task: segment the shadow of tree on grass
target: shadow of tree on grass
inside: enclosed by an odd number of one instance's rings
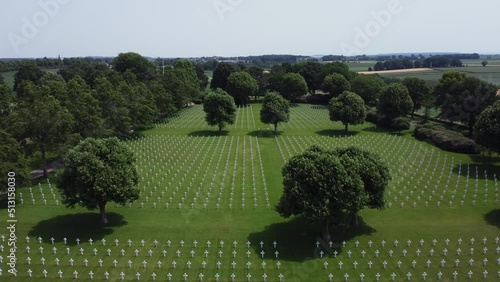
[[[339,255],[341,252],[341,242],[348,241],[360,235],[370,235],[377,231],[370,226],[366,224],[362,218],[358,216],[359,225],[356,227],[351,227],[347,229],[331,228],[330,233],[332,237],[333,244],[331,249],[328,242],[321,238],[322,225],[318,224],[311,224],[301,217],[296,217],[286,222],[282,222],[269,225],[262,231],[249,234],[248,239],[252,244],[254,252],[260,257],[261,251],[265,251],[265,258],[273,257],[277,260],[301,262],[321,257],[319,253],[321,250],[326,254],[323,256],[332,256],[336,250]],[[316,241],[320,241],[320,248],[316,248]],[[273,245],[274,240],[277,242],[277,248],[275,249]],[[275,256],[276,249],[279,253],[278,258]],[[264,242],[263,248],[260,247],[260,242]]]
[[[226,136],[230,133],[224,129],[221,134],[217,129],[213,129],[215,130],[203,130],[195,131],[188,133],[188,136],[195,137],[205,137],[222,136]]]
[[[496,209],[494,210],[493,210],[484,215],[484,217],[485,221],[489,224],[497,227],[500,228],[500,209]]]
[[[56,242],[63,242],[63,238],[67,238],[67,245],[77,245],[76,239],[79,238],[82,242],[86,242],[91,238],[95,241],[103,239],[104,237],[113,233],[115,228],[123,226],[127,224],[127,222],[122,215],[112,212],[106,213],[109,223],[106,227],[100,224],[100,217],[99,213],[82,213],[62,215],[56,216],[52,218],[38,222],[28,233],[28,236],[35,238],[41,237],[44,242],[48,242],[52,236]]]

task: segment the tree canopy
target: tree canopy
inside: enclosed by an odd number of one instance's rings
[[[129,202],[135,201],[139,196],[139,190],[136,186],[138,182],[138,175],[134,164],[135,158],[130,150],[116,138],[100,139],[89,138],[82,141],[70,151],[64,159],[64,167],[57,175],[56,184],[62,196],[63,203],[68,207],[74,207],[79,205],[90,210],[99,209],[102,224],[106,225],[108,222],[105,212],[105,207],[108,202],[113,202],[123,205]]]
[[[220,88],[226,90],[225,88],[229,77],[232,73],[237,71],[237,69],[231,64],[223,62],[219,63],[218,63],[212,74],[212,79],[210,83],[210,88],[213,90]]]
[[[123,74],[128,70],[132,72],[139,80],[145,82],[154,79],[156,71],[155,65],[146,58],[137,53],[129,52],[127,53],[120,53],[111,63],[114,69],[119,72]]]
[[[403,84],[399,83],[391,83],[382,91],[377,105],[377,109],[379,113],[391,119],[398,117],[404,116],[408,113],[413,109],[413,103],[411,99],[407,88]]]
[[[257,94],[259,90],[259,87],[256,81],[248,72],[240,71],[231,73],[227,80],[226,86],[224,89],[233,97],[237,104],[243,106],[249,104],[249,97]]]
[[[449,71],[443,75],[434,88],[434,95],[437,96],[435,104],[441,111],[441,118],[451,121],[464,123],[469,129],[472,134],[473,127],[480,113],[488,106],[492,104],[496,100],[497,87],[491,84],[474,77],[469,77],[466,73],[455,71]]]
[[[38,84],[40,80],[44,74],[44,72],[41,68],[36,65],[32,63],[30,63],[21,66],[14,76],[14,90],[16,90],[21,83],[22,82],[26,80],[33,82],[34,84]]]
[[[367,105],[371,106],[375,106],[377,103],[381,92],[387,84],[377,75],[359,75],[351,80],[351,90],[360,96],[364,100]]]
[[[3,193],[8,186],[8,172],[15,172],[16,182],[20,185],[26,184],[29,179],[28,174],[28,162],[25,156],[22,146],[9,134],[5,130],[0,129],[0,199]]]
[[[228,93],[221,89],[218,89],[213,92],[206,95],[203,102],[203,109],[206,114],[205,119],[209,125],[214,126],[218,126],[219,133],[222,133],[223,128],[228,124],[234,124],[236,116],[236,106],[233,97],[228,94]]]
[[[358,95],[353,92],[345,91],[336,98],[331,98],[329,105],[329,110],[330,120],[335,121],[340,121],[345,127],[345,131],[348,132],[348,125],[350,124],[354,125],[361,124],[364,122],[366,115],[366,109],[365,104],[362,98]]]
[[[300,74],[296,73],[288,73],[283,75],[279,91],[282,96],[292,101],[292,103],[295,103],[295,99],[303,95],[307,94],[308,89],[307,84],[304,78]]]
[[[425,80],[414,77],[406,77],[401,82],[408,90],[411,99],[413,103],[413,107],[411,111],[411,116],[413,117],[415,111],[419,110],[423,107],[432,107],[433,101],[433,96],[430,90],[430,88],[425,81]]]
[[[279,93],[274,92],[270,92],[265,95],[260,113],[260,119],[262,123],[269,124],[274,124],[274,130],[275,134],[277,133],[278,123],[283,122],[288,122],[290,117],[290,113],[289,104],[287,100],[282,97]]]
[[[479,116],[474,126],[473,133],[476,143],[482,146],[488,150],[493,152],[500,153],[500,101],[496,101],[493,105],[487,107]]]
[[[321,86],[321,90],[326,93],[329,93],[331,97],[336,97],[345,91],[349,91],[351,90],[351,86],[349,82],[343,75],[336,73],[326,76]]]
[[[389,170],[386,164],[382,162],[378,156],[371,153],[355,147],[341,148],[333,150],[326,150],[317,146],[313,146],[301,154],[292,157],[285,165],[282,170],[284,191],[276,207],[281,216],[288,217],[299,214],[311,222],[320,222],[324,224],[324,236],[326,240],[330,240],[329,228],[331,224],[339,226],[346,226],[356,219],[356,214],[365,207],[383,209],[385,205],[383,194],[390,179]]]

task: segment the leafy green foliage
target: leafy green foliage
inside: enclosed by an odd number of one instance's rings
[[[69,139],[74,121],[73,117],[65,107],[55,98],[51,95],[47,95],[45,90],[37,87],[37,92],[33,103],[21,103],[15,111],[11,114],[9,118],[12,129],[18,139],[29,138],[41,152],[43,166],[44,176],[47,177],[46,157],[46,150],[57,149],[64,144]]]
[[[29,179],[28,174],[28,163],[25,157],[23,149],[21,145],[9,134],[5,131],[0,129],[0,192],[6,190],[8,183],[7,184],[8,173],[13,171],[16,175],[16,183],[17,181],[19,186],[27,183],[25,182]]]
[[[353,92],[345,91],[339,97],[330,99],[329,108],[330,120],[335,121],[340,121],[345,127],[346,133],[348,130],[348,125],[350,124],[354,125],[361,124],[364,122],[366,115],[366,108],[363,99],[359,96]]]
[[[210,88],[213,90],[220,88],[226,90],[225,88],[229,77],[232,73],[237,71],[237,69],[231,64],[223,62],[220,63],[219,62],[213,72],[212,79],[210,83]]]
[[[307,94],[308,89],[307,84],[304,78],[300,74],[296,73],[288,73],[283,75],[279,91],[282,96],[290,100],[294,103],[296,98],[303,95]]]
[[[112,83],[105,77],[96,79],[96,84],[94,92],[94,96],[99,100],[100,107],[104,121],[104,129],[105,131],[104,136],[111,136],[116,135],[122,137],[128,135],[131,127],[131,121],[129,116],[129,112],[126,99],[117,91]]]
[[[226,86],[224,89],[234,98],[238,105],[247,105],[249,102],[249,97],[257,94],[259,90],[259,87],[256,80],[247,72],[242,71],[240,72],[234,72],[228,77]]]
[[[411,113],[413,117],[414,112],[419,110],[423,107],[432,107],[434,97],[430,91],[430,87],[426,84],[425,80],[414,77],[406,77],[401,82],[408,90],[411,99],[413,103],[413,108]]]
[[[326,231],[331,222],[341,227],[349,224],[350,219],[365,207],[384,209],[384,192],[390,178],[388,167],[375,155],[355,147],[333,150],[327,150],[314,146],[304,152],[291,158],[282,169],[284,191],[275,209],[284,217],[289,217],[293,215],[302,215],[310,222],[326,222]],[[325,234],[328,240],[329,235],[328,230]]]
[[[99,106],[99,102],[92,94],[91,90],[82,78],[78,76],[76,76],[67,83],[67,99],[63,103],[74,118],[75,123],[74,124],[73,131],[80,134],[81,138],[92,137],[98,137],[103,135],[103,125],[104,121],[101,110]]]
[[[275,130],[275,134],[277,133],[277,129],[278,123],[283,122],[288,122],[290,117],[290,107],[288,101],[279,94],[275,92],[268,92],[264,98],[262,106],[260,113],[260,119],[262,123],[269,124],[274,124]]]
[[[484,147],[488,150],[499,153],[500,151],[500,101],[496,101],[493,105],[489,106],[479,115],[478,119],[475,124],[474,129],[474,138],[476,143]]]
[[[391,119],[398,117],[404,116],[408,113],[412,111],[413,107],[413,103],[409,95],[408,90],[403,84],[399,83],[392,83],[385,88],[381,93],[379,101],[377,105],[377,111],[383,115]]]
[[[206,95],[204,99],[203,110],[205,111],[206,115],[205,119],[209,125],[216,125],[219,129],[219,133],[221,133],[224,127],[228,124],[233,124],[235,120],[236,116],[236,106],[233,97],[228,94],[228,93],[221,89],[218,89],[213,92]]]
[[[364,100],[366,104],[370,106],[374,106],[377,104],[380,94],[386,85],[386,83],[377,75],[359,75],[351,80],[351,91],[356,93]]]
[[[462,135],[461,133],[449,130],[441,126],[430,123],[425,123],[425,124],[417,126],[414,131],[414,135],[416,139],[420,140],[425,141],[438,147],[445,150],[453,152],[469,154],[475,154],[478,152],[476,143],[472,140]]]
[[[124,73],[128,70],[132,72],[136,76],[138,80],[143,82],[151,80],[155,77],[156,69],[154,64],[144,57],[139,54],[131,52],[126,53],[120,53],[111,63],[114,69],[120,73]]]
[[[326,93],[329,93],[331,97],[336,97],[345,91],[349,91],[351,88],[351,86],[349,82],[343,75],[336,73],[326,76],[321,86],[321,90]]]
[[[183,60],[180,60],[175,63],[173,68],[169,68],[165,69],[165,74],[161,76],[161,82],[164,88],[165,89],[172,93],[174,101],[175,107],[179,109],[186,107],[189,102],[200,97],[202,92],[200,86],[200,81],[198,77],[195,65],[191,62]]]
[[[68,207],[74,207],[79,205],[88,209],[93,210],[99,208],[101,215],[102,224],[108,224],[105,212],[105,207],[108,202],[113,202],[124,205],[139,198],[139,190],[136,186],[138,182],[138,175],[134,165],[135,159],[132,152],[116,138],[102,139],[97,139],[89,138],[79,143],[75,148],[70,151],[64,160],[64,169],[58,173],[56,184],[62,196],[63,203]]]
[[[497,91],[497,87],[491,84],[474,77],[469,77],[464,73],[456,71],[450,71],[442,75],[434,89],[434,93],[437,97],[435,105],[441,109],[441,118],[451,121],[460,122],[466,124],[471,132],[479,114],[488,106],[494,103]]]
[[[299,73],[305,79],[308,88],[314,96],[316,89],[320,89],[323,79],[323,69],[321,64],[317,62],[312,62],[306,61],[308,62],[303,63],[300,68]]]
[[[14,106],[13,104],[14,100],[14,94],[12,90],[5,84],[0,82],[0,128],[3,129],[7,127],[7,118],[12,111]]]
[[[26,80],[33,82],[34,84],[38,84],[44,73],[37,65],[30,63],[31,64],[26,64],[21,66],[14,76],[14,89],[15,91],[20,84],[20,83]]]

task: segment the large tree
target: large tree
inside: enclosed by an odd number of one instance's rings
[[[134,164],[135,158],[132,152],[116,138],[102,139],[97,139],[89,138],[82,141],[74,148],[70,151],[64,159],[64,167],[57,175],[56,185],[61,193],[63,203],[68,207],[74,207],[79,205],[90,210],[99,209],[101,218],[101,223],[105,225],[108,224],[105,209],[107,202],[113,202],[123,205],[138,199],[140,192],[136,186],[138,182],[138,175]]]
[[[259,90],[259,87],[256,80],[247,72],[240,71],[242,72],[235,72],[230,75],[227,80],[227,84],[224,89],[237,101],[237,104],[243,106],[249,104],[249,97],[257,94]]]
[[[322,73],[323,69],[321,64],[317,62],[310,62],[308,61],[304,63],[300,66],[299,74],[303,76],[312,95],[314,95],[316,90],[320,88],[323,80],[321,79],[323,78]]]
[[[472,134],[473,127],[479,115],[485,108],[493,103],[496,99],[497,87],[491,84],[474,77],[470,77],[464,73],[456,71],[450,71],[442,75],[434,89],[434,95],[437,96],[436,104],[441,110],[441,118],[451,121],[464,123],[469,128],[469,132]]]
[[[377,105],[377,111],[381,114],[388,118],[392,119],[404,116],[408,113],[413,109],[413,103],[408,92],[408,90],[403,84],[399,83],[391,83],[381,92],[378,104]]]
[[[175,63],[173,68],[167,68],[160,79],[164,88],[172,93],[174,103],[177,109],[183,108],[191,101],[200,97],[202,92],[195,65],[187,60],[180,60]]]
[[[16,181],[18,185],[23,185],[29,179],[28,174],[28,162],[24,155],[24,151],[21,145],[9,134],[5,131],[0,129],[0,198],[2,198],[3,193],[1,192],[5,191],[8,186],[8,173],[11,172],[15,173]]]
[[[115,58],[112,60],[111,64],[115,70],[123,74],[128,70],[135,74],[138,79],[143,82],[152,80],[155,76],[156,70],[155,65],[146,58],[137,53],[129,52],[127,53],[121,53]]]
[[[102,116],[102,111],[100,107],[99,102],[92,94],[90,87],[86,83],[80,76],[76,76],[67,83],[67,99],[63,103],[63,104],[73,116],[75,122],[73,131],[79,134],[82,138],[91,137],[102,137],[104,120]]]
[[[127,102],[123,95],[117,91],[114,85],[106,78],[102,77],[97,79],[95,88],[93,94],[99,102],[100,108],[102,112],[102,116],[104,119],[104,136],[118,136],[123,137],[129,134],[131,127],[131,120],[129,116],[129,111],[127,107]]]
[[[381,92],[387,84],[377,75],[371,75],[359,75],[351,80],[351,91],[355,92],[364,100],[367,105],[371,106],[375,106],[377,103]]]
[[[307,84],[304,78],[300,74],[296,73],[288,73],[282,76],[282,80],[279,91],[282,96],[292,101],[293,104],[295,104],[295,99],[303,95],[307,94],[308,90]]]
[[[364,122],[366,115],[366,109],[365,104],[362,98],[358,95],[352,92],[346,91],[336,98],[332,98],[329,103],[329,110],[330,120],[335,121],[340,121],[345,127],[345,131],[348,132],[348,125],[350,124],[354,125],[361,124]]]
[[[349,82],[343,75],[336,73],[326,76],[321,86],[321,90],[325,93],[329,93],[331,97],[336,97],[345,91],[350,91],[351,87],[350,83]]]
[[[357,224],[357,213],[365,207],[383,209],[385,205],[384,198],[384,191],[390,179],[389,170],[386,164],[382,162],[378,156],[358,148],[354,147],[332,150],[327,150],[314,146],[304,152],[291,158],[282,169],[284,191],[276,207],[281,216],[288,217],[295,215],[301,215],[311,222],[321,222],[324,227],[323,237],[329,241],[330,237],[329,228],[332,224],[338,226],[345,226],[353,222]]]
[[[262,123],[269,124],[274,124],[274,130],[275,134],[277,133],[278,123],[283,122],[288,122],[290,117],[290,112],[289,105],[288,101],[279,94],[275,92],[270,92],[265,95],[260,113],[260,119]]]
[[[496,101],[493,105],[487,107],[479,116],[474,126],[474,138],[477,144],[481,145],[488,150],[493,152],[500,153],[500,101]]]
[[[431,107],[433,103],[433,96],[431,92],[429,87],[425,81],[425,80],[414,77],[406,77],[401,82],[408,90],[411,99],[413,103],[413,107],[411,111],[411,117],[413,118],[415,111],[419,110],[423,107]]]
[[[222,62],[218,63],[212,74],[212,79],[210,82],[210,88],[213,90],[220,88],[226,90],[225,88],[229,77],[232,73],[237,71],[237,68],[233,65],[228,63]]]
[[[218,89],[213,92],[205,96],[203,103],[203,108],[206,114],[205,120],[207,121],[208,125],[214,126],[214,125],[218,126],[219,133],[222,133],[223,128],[228,124],[233,124],[235,120],[236,116],[236,106],[233,97],[228,94],[228,93],[221,89]]]
[[[12,111],[14,107],[14,94],[10,87],[4,83],[0,83],[0,128],[6,128],[7,126],[7,117],[9,116]]]
[[[43,87],[38,89],[36,97],[32,103],[21,103],[9,117],[15,134],[18,139],[23,139],[27,138],[41,151],[41,158],[44,177],[48,177],[46,159],[46,151],[51,150],[57,151],[67,142],[72,130],[74,119],[67,109],[55,98],[51,95],[43,94],[49,92]]]
[[[17,90],[18,86],[24,81],[27,80],[32,82],[37,85],[44,74],[44,72],[34,63],[28,63],[23,65],[22,65],[19,70],[15,73],[14,78],[14,90]]]

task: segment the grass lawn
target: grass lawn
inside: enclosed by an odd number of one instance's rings
[[[414,139],[409,132],[396,133],[388,132],[369,123],[351,127],[347,135],[341,124],[329,121],[327,109],[321,106],[301,105],[292,108],[291,122],[279,126],[279,136],[274,136],[271,126],[259,122],[260,103],[246,108],[238,108],[236,123],[227,127],[222,137],[217,134],[217,128],[206,126],[200,104],[190,108],[125,142],[136,154],[140,181],[141,197],[131,205],[119,207],[112,203],[107,205],[110,227],[100,227],[98,213],[79,208],[68,209],[63,206],[57,189],[46,182],[17,189],[18,206],[16,210],[18,246],[17,277],[13,278],[6,272],[7,241],[1,243],[5,248],[0,254],[3,258],[2,275],[9,281],[91,280],[91,271],[93,279],[117,281],[128,280],[153,281],[153,275],[161,281],[207,281],[230,281],[233,273],[235,281],[281,281],[325,281],[346,281],[376,281],[377,273],[383,281],[407,281],[410,274],[411,281],[441,281],[466,280],[471,272],[471,281],[497,281],[500,269],[500,217],[497,176],[500,172],[499,160],[484,160],[479,157],[446,152]],[[314,144],[330,148],[340,146],[357,145],[379,154],[390,165],[392,180],[386,190],[387,210],[363,210],[360,214],[360,226],[344,230],[332,230],[333,242],[324,242],[320,237],[320,225],[306,223],[300,218],[283,219],[273,210],[282,192],[281,168],[287,159]],[[0,210],[2,225],[6,224],[7,210]],[[3,227],[0,232],[8,236]]]

